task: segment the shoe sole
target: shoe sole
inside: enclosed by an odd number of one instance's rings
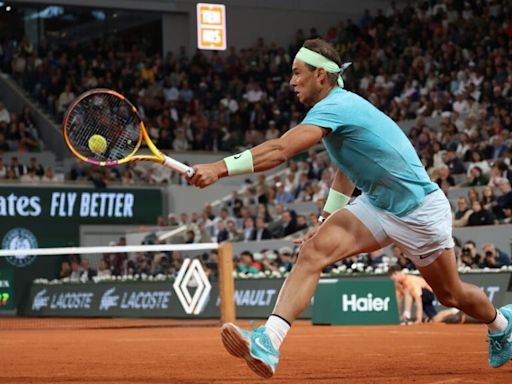
[[[244,359],[251,370],[263,378],[268,379],[272,377],[274,373],[271,367],[261,360],[254,357],[250,354],[250,343],[239,331],[235,325],[228,323],[223,325],[221,332],[222,341],[226,349],[232,356]]]

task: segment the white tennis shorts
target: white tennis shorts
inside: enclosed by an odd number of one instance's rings
[[[359,219],[370,231],[378,242],[384,247],[392,242],[396,244],[402,251],[416,266],[423,267],[429,265],[439,257],[444,249],[455,247],[452,235],[452,215],[449,201],[440,189],[427,195],[420,206],[404,217],[398,217],[386,211],[380,209],[372,205],[364,194],[358,197],[350,204],[345,207]]]

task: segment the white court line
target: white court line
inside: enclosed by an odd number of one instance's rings
[[[458,378],[453,378],[455,379],[450,379],[438,381],[436,381],[428,383],[426,384],[448,384],[457,383],[462,381],[462,379]]]

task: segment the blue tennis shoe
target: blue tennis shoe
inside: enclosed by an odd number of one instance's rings
[[[222,326],[221,334],[222,340],[225,347],[230,354],[236,357],[245,359],[248,366],[257,374],[262,377],[267,379],[272,377],[275,373],[279,359],[279,353],[274,347],[269,337],[265,332],[265,327],[261,326],[255,330],[251,331],[246,331],[231,323],[227,323]]]
[[[508,320],[508,325],[504,332],[496,333],[488,333],[489,345],[489,364],[494,368],[500,367],[508,362],[512,359],[512,303],[498,309]]]

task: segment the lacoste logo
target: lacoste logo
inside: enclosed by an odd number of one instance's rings
[[[111,307],[115,307],[118,305],[119,295],[114,295],[115,290],[116,288],[115,287],[106,291],[103,295],[101,299],[100,307],[100,311],[106,311],[110,309]]]

